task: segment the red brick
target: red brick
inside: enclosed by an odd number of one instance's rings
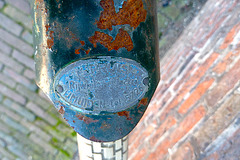
[[[216,67],[214,67],[213,71],[218,74],[220,74],[224,73],[229,65],[231,65],[231,64],[236,57],[240,55],[240,52],[233,53],[235,52],[230,51],[224,58],[220,63],[218,63]]]
[[[194,154],[194,149],[190,143],[188,142],[185,143],[179,147],[179,148],[173,156],[171,156],[171,159],[176,160],[192,160],[196,159],[195,155]]]
[[[203,159],[206,160],[219,160],[219,154],[218,153],[214,153],[209,156]]]
[[[178,83],[175,84],[174,89],[176,92],[179,88],[181,84],[182,85],[190,76],[191,78],[191,75],[198,65],[199,64],[195,63],[190,66],[192,67],[189,67],[189,68]]]
[[[179,105],[179,104],[183,99],[186,94],[193,88],[202,77],[205,73],[212,65],[216,59],[217,59],[219,55],[216,53],[212,53],[212,55],[200,66],[199,67],[197,71],[191,76],[183,86],[181,90],[178,91],[176,97],[170,103],[166,108],[162,114],[161,113],[160,119],[161,121],[165,119],[165,118],[171,110]]]
[[[129,153],[134,153],[134,151],[143,143],[139,140],[143,137],[140,136],[144,130],[144,128],[142,124],[141,126],[136,128],[135,130],[134,128],[134,131],[130,133],[129,140]]]
[[[230,71],[224,75],[216,87],[214,87],[207,97],[206,99],[209,106],[212,107],[224,96],[232,89],[234,88],[235,84],[239,81],[240,77],[240,60],[239,60],[232,69],[228,70]]]
[[[150,146],[154,146],[154,145],[158,140],[164,133],[175,125],[177,121],[174,117],[171,116],[167,118],[160,126],[156,131],[149,141]]]
[[[205,116],[206,112],[204,107],[203,106],[199,106],[199,107],[194,109],[179,125],[177,129],[172,132],[172,134],[161,143],[154,152],[149,155],[148,159],[151,160],[162,160],[167,153],[169,147],[170,149],[174,145],[186,134]]]
[[[205,94],[208,89],[212,84],[214,81],[214,79],[209,79],[211,80],[207,80],[198,85],[198,86],[195,90],[189,97],[180,107],[178,111],[181,114],[185,114],[189,109],[191,107],[198,102],[201,97]]]
[[[203,47],[205,43],[206,43],[209,38],[210,40],[211,35],[212,37],[215,32],[216,34],[216,31],[222,27],[219,26],[221,26],[227,17],[228,16],[223,16],[225,17],[221,17],[221,19],[215,21],[214,24],[214,25],[211,29],[206,36],[201,36],[201,35],[199,36],[203,38],[198,42],[197,47],[199,48]]]
[[[146,148],[143,147],[141,150],[139,150],[135,157],[134,156],[133,160],[141,160],[146,156],[147,152]]]
[[[239,31],[240,27],[240,24],[236,24],[230,31],[225,38],[224,41],[220,47],[220,49],[226,49],[232,42],[235,36]]]

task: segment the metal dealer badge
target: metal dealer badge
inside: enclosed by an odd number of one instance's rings
[[[141,100],[144,96],[148,89],[148,71],[139,64],[133,60],[118,57],[114,57],[102,56],[95,59],[80,60],[67,66],[57,75],[55,85],[55,89],[56,93],[60,96],[62,101],[69,104],[73,108],[77,110],[83,110],[88,112],[92,114],[98,114],[101,112],[118,112],[126,109],[133,106]]]

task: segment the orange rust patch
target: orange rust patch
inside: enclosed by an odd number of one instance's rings
[[[84,52],[88,55],[91,50],[92,49],[85,50],[84,48],[80,48],[75,50],[75,54],[80,54],[80,50],[84,51]]]
[[[147,105],[148,101],[148,98],[144,98],[142,99],[141,99],[139,103],[137,108],[138,108],[142,105],[145,105],[143,106]]]
[[[80,41],[80,42],[84,47],[85,43],[84,41]]]
[[[54,43],[53,39],[47,39],[47,45],[50,50],[54,44]]]
[[[85,51],[87,55],[88,55],[91,50],[91,48],[87,50],[85,50]]]
[[[53,38],[54,31],[49,31],[49,36],[47,40],[47,46],[50,50],[53,46],[54,44],[54,36]],[[48,28],[49,30],[49,27]]]
[[[115,50],[117,50],[124,47],[125,48],[129,51],[131,51],[133,48],[133,43],[129,34],[121,28],[120,30],[119,28],[119,32],[116,37],[114,41],[113,42],[113,38],[107,34],[103,33],[104,32],[95,31],[95,32],[94,36],[90,37],[89,40],[93,45],[96,49],[97,45],[97,43],[99,43],[105,47],[108,48],[108,51]]]
[[[48,32],[50,27],[51,26],[47,24],[45,25],[46,31],[47,32]]]
[[[80,54],[80,49],[76,49],[75,52],[75,54]]]
[[[126,120],[131,120],[133,119],[129,117],[129,111],[124,111],[116,113],[119,115],[117,116],[124,116],[128,119]]]
[[[64,114],[65,112],[64,107],[62,105],[59,110],[60,115],[61,114]]]
[[[97,21],[97,25],[99,29],[107,29],[112,30],[112,26],[128,24],[136,29],[140,24],[140,23],[145,21],[146,19],[147,11],[144,9],[142,0],[132,0],[124,1],[122,8],[120,8],[118,13],[116,13],[113,0],[101,0],[100,3],[101,7],[105,10],[101,12],[101,14],[99,20]]]
[[[94,122],[98,122],[100,120],[93,120],[93,119],[88,117],[81,114],[76,114],[78,115],[75,115],[78,119],[83,121],[87,124],[94,123]]]

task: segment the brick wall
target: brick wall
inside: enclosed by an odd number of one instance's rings
[[[129,154],[130,160],[160,160],[164,159],[175,160],[186,160],[203,159],[208,160],[212,159],[216,160],[221,159],[239,159],[240,155],[239,148],[240,126],[240,32],[240,0],[234,0],[229,1],[223,0],[209,0],[205,5],[198,15],[191,23],[161,61],[161,81],[149,107],[142,120],[131,134],[130,139]]]

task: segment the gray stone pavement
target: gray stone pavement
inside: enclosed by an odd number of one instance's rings
[[[42,93],[35,84],[34,79],[35,79],[33,53],[32,27],[30,13],[30,8],[26,0],[0,0],[0,159],[6,160],[19,159],[25,160],[30,159],[39,160],[64,159],[71,159],[77,150],[76,133],[67,125],[48,100]]]
[[[26,160],[49,160],[53,159],[62,160],[72,159],[77,150],[76,134],[64,121],[52,105],[35,84],[34,79],[35,79],[33,53],[32,27],[30,13],[30,9],[27,0],[0,0],[0,159],[5,160],[19,159]],[[159,35],[161,39],[160,44],[162,48],[162,55],[177,38],[177,37],[195,14],[196,10],[199,10],[206,0],[167,0],[163,1],[159,1],[158,12],[158,17],[160,34]]]

